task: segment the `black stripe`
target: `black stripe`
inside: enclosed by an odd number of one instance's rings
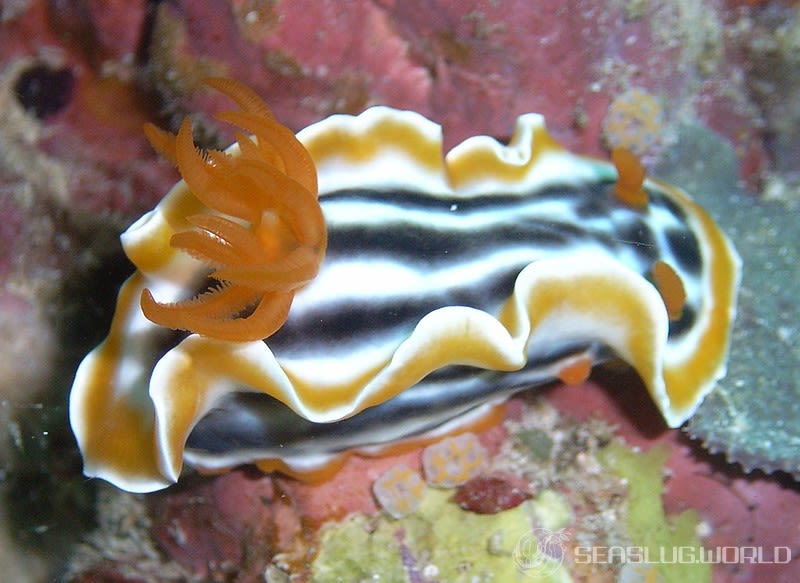
[[[346,419],[331,423],[313,423],[299,416],[281,402],[267,395],[258,393],[235,393],[224,398],[194,428],[187,441],[186,448],[205,453],[219,454],[238,449],[279,449],[281,456],[301,456],[305,450],[311,453],[332,453],[355,447],[385,443],[422,434],[491,399],[550,382],[551,378],[540,372],[543,367],[575,354],[583,354],[590,350],[596,353],[596,361],[610,358],[608,351],[586,342],[557,345],[548,353],[529,360],[522,370],[504,373],[465,366],[450,366],[437,371],[396,397]]]
[[[651,264],[662,255],[653,232],[658,218],[652,208],[639,211],[619,204],[607,182],[583,188],[553,188],[527,197],[495,194],[466,199],[455,197],[433,197],[427,193],[406,191],[382,192],[351,190],[328,194],[321,199],[324,208],[341,203],[394,207],[390,219],[372,225],[349,221],[344,224],[330,223],[326,264],[333,265],[342,260],[365,262],[364,277],[369,277],[369,260],[401,263],[423,274],[477,261],[493,252],[515,248],[531,259],[508,265],[484,267],[487,278],[476,286],[475,280],[430,294],[416,289],[399,289],[390,297],[361,298],[341,297],[305,310],[293,309],[288,322],[268,341],[276,353],[288,357],[300,356],[321,349],[342,353],[366,342],[376,342],[407,335],[425,314],[444,306],[463,305],[494,313],[510,295],[519,272],[531,261],[575,245],[594,246],[614,257],[623,248],[634,251],[637,264],[628,266],[648,277]],[[594,200],[603,201],[608,213],[600,220],[593,220],[590,228],[579,222],[536,218],[539,201],[569,202],[571,209]],[[436,219],[441,212],[452,222],[451,204],[458,204],[458,216],[479,212],[502,211],[502,215],[473,230],[449,229]],[[688,229],[679,231],[681,246],[676,253],[684,267],[699,268],[701,262],[695,236]],[[403,221],[404,212],[421,210],[431,213],[430,225]],[[674,230],[669,230],[666,237],[675,251]],[[661,195],[654,195],[653,204],[662,205],[667,199]],[[674,331],[685,329],[686,321]]]
[[[665,233],[666,238],[680,269],[697,276],[702,271],[703,263],[699,243],[693,232],[687,229],[668,229]]]
[[[290,311],[290,318],[269,340],[270,347],[278,355],[290,358],[312,353],[311,347],[315,347],[322,352],[346,352],[363,346],[365,342],[378,343],[386,337],[408,336],[421,318],[434,310],[447,306],[461,305],[496,313],[502,301],[511,295],[517,276],[526,264],[509,266],[478,287],[466,286],[443,290],[435,295],[423,296],[411,289],[401,300],[396,297],[365,300],[342,298],[317,310]]]

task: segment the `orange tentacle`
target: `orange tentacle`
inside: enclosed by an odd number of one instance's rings
[[[150,144],[156,152],[175,166],[177,166],[176,143],[176,136],[173,134],[158,127],[151,123],[145,123],[143,127],[144,134]]]
[[[180,249],[197,259],[212,266],[216,266],[241,263],[243,260],[238,250],[226,242],[215,238],[209,233],[202,231],[185,231],[174,234],[170,239],[170,245],[174,248]]]
[[[205,161],[196,149],[192,137],[191,122],[187,119],[183,123],[178,133],[176,141],[176,154],[180,173],[183,178],[196,197],[205,205],[222,213],[227,214],[253,222],[257,220],[260,215],[260,210],[254,202],[245,196],[230,196],[236,191],[235,186],[230,184],[230,178],[225,179],[225,173],[230,171],[234,166],[229,160],[217,157],[218,166],[213,166]]]
[[[275,122],[244,112],[231,111],[218,114],[217,118],[233,124],[254,134],[259,140],[259,144],[266,144],[278,153],[286,166],[286,174],[299,182],[305,188],[316,195],[318,191],[316,171],[313,161],[304,147],[289,129]]]
[[[145,131],[156,150],[175,162],[190,191],[210,210],[208,214],[191,215],[185,219],[196,229],[173,234],[170,245],[185,252],[211,267],[210,277],[220,282],[219,286],[186,300],[168,304],[157,302],[147,288],[141,295],[141,308],[146,317],[159,325],[230,341],[250,341],[268,337],[280,327],[287,317],[295,292],[315,277],[325,252],[327,235],[324,218],[317,197],[317,176],[311,157],[291,131],[277,123],[268,108],[254,92],[238,82],[222,79],[210,79],[208,84],[229,96],[244,111],[222,113],[219,117],[255,134],[255,141],[238,132],[239,157],[220,152],[199,153],[193,141],[190,120],[184,121],[176,137],[150,126]]]
[[[193,215],[188,217],[188,221],[201,229],[213,240],[220,240],[220,245],[224,244],[234,251],[229,260],[221,263],[238,264],[266,260],[263,247],[256,233],[251,229],[219,216],[213,215]]]
[[[213,88],[227,96],[243,110],[268,119],[275,119],[269,108],[254,90],[242,83],[232,79],[219,77],[211,77],[204,80],[205,84]]]
[[[141,299],[141,307],[149,319],[159,318],[168,323],[160,324],[169,328],[190,330],[195,333],[218,339],[239,342],[259,340],[270,336],[279,329],[288,316],[289,309],[294,297],[293,293],[253,294],[253,302],[259,302],[250,315],[240,318],[223,318],[213,314],[204,313],[200,305],[187,306],[176,304],[158,304],[148,290],[144,290]],[[238,288],[225,288],[233,290]]]
[[[295,290],[305,285],[315,277],[319,268],[319,261],[316,253],[307,248],[299,248],[282,259],[265,264],[257,265],[228,266],[212,272],[212,277],[264,291],[282,291]]]
[[[248,176],[253,182],[265,187],[262,193],[268,197],[264,202],[275,204],[279,216],[286,217],[287,224],[291,227],[300,244],[317,247],[321,245],[326,236],[323,216],[316,195],[306,189],[291,177],[276,171],[273,167],[247,160],[243,160],[240,170],[243,176]]]
[[[251,307],[260,299],[261,295],[257,291],[239,286],[232,286],[228,285],[205,292],[191,299],[173,303],[161,303],[156,301],[149,290],[143,290],[140,300],[140,305],[146,317],[162,326],[174,329],[194,330],[193,324],[205,319],[226,320]]]
[[[279,329],[286,320],[294,297],[293,293],[264,295],[255,310],[247,317],[225,320],[214,319],[201,321],[196,323],[193,330],[200,334],[218,339],[237,342],[254,341],[269,337]]]

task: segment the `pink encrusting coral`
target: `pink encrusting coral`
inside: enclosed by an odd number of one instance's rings
[[[440,488],[452,488],[463,484],[481,474],[488,460],[488,455],[486,450],[475,435],[471,433],[465,433],[460,435],[447,438],[426,448],[422,454],[422,461],[426,480],[429,485]]]

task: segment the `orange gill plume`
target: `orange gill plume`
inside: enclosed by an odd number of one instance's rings
[[[145,128],[146,136],[156,151],[175,164],[189,189],[208,209],[207,213],[191,215],[185,218],[195,228],[173,234],[170,245],[191,255],[211,267],[209,277],[217,282],[195,297],[174,303],[159,303],[147,288],[140,297],[144,316],[160,326],[185,330],[221,340],[250,341],[268,337],[278,330],[286,320],[295,292],[315,277],[325,252],[327,237],[324,219],[319,205],[316,169],[309,154],[291,131],[276,121],[266,105],[251,89],[233,80],[214,78],[205,83],[231,98],[242,110],[219,113],[217,118],[235,125],[252,134],[254,139],[237,132],[238,155],[217,151],[199,152],[193,142],[190,120],[186,119],[176,136],[148,124]]]

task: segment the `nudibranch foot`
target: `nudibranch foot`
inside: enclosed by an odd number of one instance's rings
[[[184,463],[211,472],[248,462],[310,480],[325,474],[350,454],[377,455],[403,445],[438,438],[496,418],[503,402],[515,392],[559,379],[574,384],[584,381],[594,364],[621,358],[636,370],[668,425],[681,426],[724,373],[741,264],[731,244],[707,214],[683,191],[647,177],[636,158],[617,152],[612,163],[570,154],[547,133],[541,115],[522,115],[508,146],[484,136],[471,138],[441,157],[441,127],[417,114],[376,106],[357,116],[332,116],[294,135],[278,124],[256,93],[231,80],[212,80],[208,84],[229,96],[242,110],[217,116],[245,130],[225,152],[198,152],[187,121],[176,136],[147,129],[154,147],[177,166],[183,178],[153,210],[122,234],[123,246],[138,270],[122,288],[109,337],[81,363],[70,398],[70,420],[85,459],[85,472],[139,493],[162,488],[178,479]]]

